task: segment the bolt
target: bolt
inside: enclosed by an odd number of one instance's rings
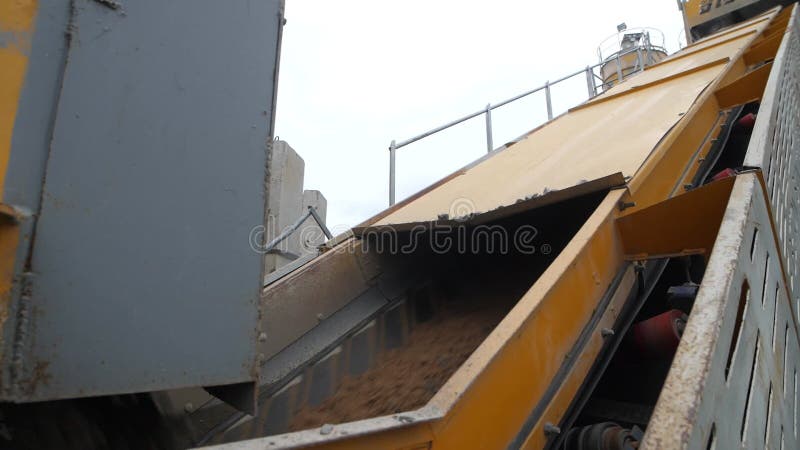
[[[258,339],[259,342],[265,342],[267,339],[267,334],[263,332],[259,334]]]
[[[324,315],[322,313],[318,313],[316,316],[316,319],[317,317],[318,321],[320,321],[324,320]]]
[[[191,413],[195,411],[195,408],[193,404],[194,403],[188,402],[184,405],[184,409],[186,413]]]
[[[332,433],[334,427],[330,424],[324,424],[320,429],[320,434],[325,435]]]
[[[636,203],[634,202],[620,202],[619,207],[620,211],[623,211],[628,208],[636,206]]]
[[[613,336],[615,335],[615,331],[613,329],[609,328],[602,328],[601,331],[601,336],[604,337],[608,337]]]
[[[683,188],[688,191],[692,189],[693,187],[693,185],[689,183],[683,185]]]
[[[556,426],[551,423],[547,422],[544,426],[544,432],[546,436],[553,436],[558,435],[561,433],[561,429],[557,426]]]
[[[677,330],[679,336],[683,336],[682,335],[685,330],[686,324],[686,320],[685,320],[681,318],[675,320],[675,324],[676,332]]]

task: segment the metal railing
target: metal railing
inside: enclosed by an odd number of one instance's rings
[[[395,205],[396,185],[396,150],[479,116],[485,115],[486,144],[488,153],[494,150],[491,111],[543,90],[545,94],[547,121],[553,120],[553,111],[551,95],[551,87],[557,84],[582,74],[586,77],[587,91],[590,99],[614,84],[615,80],[605,81],[602,76],[595,73],[595,69],[607,64],[616,62],[618,69],[618,79],[623,79],[633,73],[623,74],[622,69],[621,57],[637,52],[636,74],[652,63],[650,57],[642,57],[642,47],[635,47],[619,51],[612,57],[560,78],[554,81],[547,81],[545,84],[500,102],[493,104],[489,103],[482,109],[400,142],[392,140],[389,147],[389,206]]]
[[[600,61],[608,61],[614,58],[617,53],[630,49],[629,45],[639,49],[650,47],[663,49],[665,46],[665,38],[664,33],[657,29],[648,27],[636,27],[634,28],[625,28],[610,36],[603,40],[599,45],[597,49],[597,53]]]

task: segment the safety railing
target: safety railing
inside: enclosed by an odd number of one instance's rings
[[[608,64],[617,64],[618,70],[618,81],[642,70],[656,61],[649,57],[643,57],[643,48],[639,46],[630,48],[617,51],[612,58],[604,59],[597,63],[553,81],[548,81],[542,85],[495,104],[489,103],[482,109],[400,142],[392,140],[389,146],[389,206],[395,205],[396,187],[396,154],[397,150],[428,137],[482,115],[485,115],[485,127],[487,152],[494,151],[492,125],[492,111],[541,91],[544,91],[547,116],[547,121],[553,120],[553,111],[551,93],[551,88],[555,85],[580,75],[585,76],[589,100],[614,84],[616,80],[605,81],[601,74],[596,73],[596,69]],[[622,73],[622,58],[633,53],[638,54],[635,65],[636,69],[633,73]],[[656,50],[663,51],[659,46]],[[647,47],[648,52],[653,48]]]
[[[660,30],[653,28],[641,27],[635,28],[622,28],[616,33],[603,40],[598,47],[597,52],[600,61],[607,61],[614,58],[618,53],[633,49],[655,48],[664,49],[665,45],[665,36]]]

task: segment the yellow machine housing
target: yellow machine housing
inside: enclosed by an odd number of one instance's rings
[[[683,13],[687,42],[693,42],[727,27],[751,18],[771,8],[779,5],[784,6],[794,2],[788,0],[678,0]]]

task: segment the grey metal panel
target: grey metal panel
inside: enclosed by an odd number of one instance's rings
[[[256,348],[258,307],[262,276],[262,257],[249,247],[249,232],[265,220],[265,170],[271,133],[282,10],[281,1],[143,0],[124,2],[118,10],[101,1],[75,0],[72,12],[72,34],[51,147],[32,262],[34,274],[29,327],[20,347],[24,370],[15,380],[14,400],[37,400],[242,382],[257,380]]]
[[[38,10],[26,77],[18,107],[12,139],[12,151],[10,155],[3,193],[4,202],[32,212],[38,210],[41,190],[60,88],[61,76],[64,68],[67,39],[66,32],[69,19],[70,6],[68,2],[41,2]]]
[[[768,205],[756,174],[738,175],[699,291],[680,344],[651,419],[641,448],[711,448],[722,449],[745,448],[798,448],[795,376],[800,366],[800,341],[779,254],[777,237],[771,228]]]
[[[796,5],[793,8],[786,32],[772,64],[772,69],[764,92],[757,119],[744,162],[746,166],[761,168],[767,185],[770,204],[781,245],[781,251],[789,280],[790,289],[795,306],[800,306],[800,266],[797,261],[800,254],[800,186],[800,20]]]

